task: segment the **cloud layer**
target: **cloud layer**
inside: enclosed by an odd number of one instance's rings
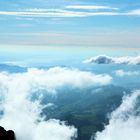
[[[125,12],[119,11],[119,8],[107,6],[87,5],[69,5],[59,9],[43,9],[39,8],[27,9],[21,9],[17,11],[18,10],[12,11],[0,11],[0,15],[11,16],[29,17],[84,17],[101,16],[140,16],[140,9],[136,9],[128,11],[123,11]],[[97,10],[99,11],[94,11]]]
[[[140,100],[139,102],[140,95],[140,91],[136,91],[130,96],[128,96],[124,98],[122,103],[120,107],[114,111],[111,115],[110,122],[109,120],[109,125],[105,126],[105,129],[101,132],[97,132],[96,135],[96,140],[122,140],[126,139],[127,140],[131,140],[136,139],[134,140],[139,140],[140,136],[140,116],[139,112],[140,108],[139,106]]]
[[[116,8],[108,6],[94,5],[70,5],[65,7],[68,9],[77,9],[90,10],[99,10],[103,9],[112,10],[118,10],[118,8]]]
[[[117,70],[114,72],[117,76],[121,77],[126,76],[135,76],[140,75],[140,72],[138,71],[127,71],[121,70]]]
[[[105,64],[127,64],[136,65],[140,65],[140,56],[130,57],[132,56],[117,57],[112,57],[104,55],[98,55],[100,56],[93,57],[82,62],[86,63],[90,63]]]
[[[0,15],[16,16],[27,17],[81,17],[96,16],[108,16],[119,15],[119,13],[115,12],[93,12],[77,11],[66,10],[58,9],[41,9],[43,10],[39,9],[40,10],[35,9],[38,11],[34,11],[34,8],[33,11],[0,11]]]
[[[57,88],[61,88],[66,86],[70,86],[74,88],[87,88],[90,86],[102,85],[107,84],[111,82],[111,77],[107,75],[96,75],[92,73],[88,72],[81,71],[73,69],[54,67],[56,68],[51,68],[47,70],[32,69],[28,69],[28,71],[24,73],[13,74],[4,72],[0,72],[0,112],[4,112],[0,116],[0,124],[6,129],[10,129],[14,130],[16,134],[17,140],[47,140],[45,139],[54,140],[70,140],[77,137],[77,129],[72,126],[68,126],[63,122],[53,119],[45,121],[43,116],[40,115],[43,108],[48,107],[53,104],[49,103],[45,106],[40,103],[42,101],[44,94],[50,94],[52,95],[57,94]],[[37,99],[33,100],[32,101],[32,97],[37,94]],[[44,92],[37,92],[42,90]]]

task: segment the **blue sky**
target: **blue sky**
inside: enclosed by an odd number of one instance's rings
[[[45,46],[46,48],[51,46],[58,47],[96,47],[100,47],[131,48],[139,48],[140,40],[139,38],[140,34],[140,0],[134,0],[133,1],[127,0],[119,1],[113,0],[56,0],[0,0],[0,46],[6,45],[8,49],[13,49],[13,47],[9,47],[10,45],[14,46],[18,45],[27,46]],[[1,47],[0,50],[5,49]]]

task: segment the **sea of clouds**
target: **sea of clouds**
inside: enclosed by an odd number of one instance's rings
[[[97,131],[95,140],[125,140],[123,139],[130,140],[139,140],[140,138],[140,91],[135,91],[131,94],[133,95],[125,96],[123,99],[122,103],[119,108],[118,108],[114,111],[112,113],[110,117],[110,119],[109,124],[105,126],[105,128],[102,132],[98,132]]]
[[[116,57],[112,57],[105,55],[100,55],[98,56],[92,57],[83,61],[83,63],[90,63],[105,64],[127,64],[136,65],[140,65],[140,56],[136,56],[132,57],[134,56],[130,56]]]
[[[66,123],[56,119],[44,120],[44,116],[41,116],[42,111],[45,106],[40,103],[41,102],[43,95],[41,94],[57,95],[57,89],[66,86],[70,86],[74,88],[87,88],[91,86],[96,86],[109,84],[113,78],[108,75],[97,75],[91,72],[81,71],[77,69],[71,69],[58,67],[54,67],[47,70],[31,68],[26,72],[22,73],[14,73],[0,72],[0,123],[6,130],[11,129],[15,131],[17,140],[71,140],[77,137],[77,130],[74,126],[70,126],[66,125]],[[31,100],[36,90],[43,90],[47,91],[39,94],[37,100]],[[50,103],[46,104],[46,106],[49,107]]]

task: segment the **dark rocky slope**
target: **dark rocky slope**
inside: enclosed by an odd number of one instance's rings
[[[0,126],[0,140],[16,140],[14,131],[10,130],[6,131],[3,127]]]

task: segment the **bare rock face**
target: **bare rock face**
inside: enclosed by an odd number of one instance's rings
[[[0,126],[0,140],[16,140],[14,131],[10,130],[6,131],[3,127]]]

